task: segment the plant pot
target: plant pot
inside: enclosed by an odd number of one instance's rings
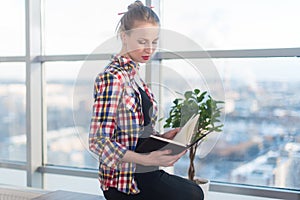
[[[208,179],[204,178],[196,178],[195,181],[201,188],[203,191],[204,195],[204,199],[207,200],[207,199],[209,188],[210,181]]]

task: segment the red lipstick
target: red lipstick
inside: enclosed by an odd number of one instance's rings
[[[142,56],[143,60],[145,60],[145,61],[150,59],[150,56]]]

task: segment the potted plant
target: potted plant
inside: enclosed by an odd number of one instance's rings
[[[173,128],[182,127],[190,118],[190,117],[195,114],[199,112],[200,116],[198,120],[197,129],[193,138],[193,141],[197,140],[197,138],[202,137],[209,134],[213,132],[218,132],[222,131],[223,123],[222,125],[220,120],[221,114],[221,110],[222,108],[218,106],[224,102],[218,101],[213,99],[206,91],[202,92],[198,89],[194,89],[193,91],[186,91],[184,94],[184,99],[180,98],[176,98],[173,102],[173,104],[169,113],[169,117],[165,120],[164,128]],[[189,150],[189,158],[190,162],[188,172],[188,178],[197,183],[201,182],[195,178],[195,170],[194,161],[197,149],[200,144],[202,140],[200,142],[195,144]]]

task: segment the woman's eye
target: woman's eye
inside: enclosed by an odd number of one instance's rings
[[[138,40],[138,43],[141,44],[146,44],[146,41],[144,40]]]

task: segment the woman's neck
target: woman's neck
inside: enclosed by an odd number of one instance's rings
[[[126,57],[131,59],[130,55],[128,53],[124,47],[122,47],[122,48],[118,55]]]

